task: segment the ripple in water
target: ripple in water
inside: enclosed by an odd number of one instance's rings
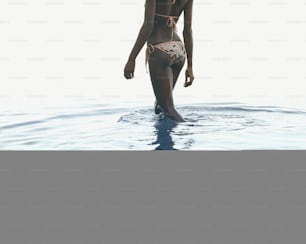
[[[176,123],[163,115],[159,116],[152,115],[152,109],[143,110],[138,110],[125,115],[120,118],[118,122],[123,122],[129,124],[134,124],[140,126],[153,126],[153,133],[156,139],[149,145],[156,145],[155,150],[184,150],[188,149],[197,150],[215,149],[220,150],[266,149],[306,149],[306,136],[302,126],[306,124],[306,112],[294,109],[289,109],[273,106],[249,106],[199,105],[194,106],[188,106],[178,107],[179,112],[183,115],[186,121],[185,123]],[[138,128],[140,132],[146,128]]]
[[[306,112],[301,110],[269,106],[251,106],[235,103],[221,104],[199,104],[176,107],[186,120],[186,123],[177,123],[162,115],[155,115],[152,108],[129,108],[106,106],[96,104],[84,107],[80,106],[72,109],[43,110],[35,113],[7,113],[0,121],[0,149],[16,150],[223,150],[278,149],[306,149],[306,133],[304,129],[306,122]]]

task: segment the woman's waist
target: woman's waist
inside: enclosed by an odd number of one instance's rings
[[[172,32],[166,33],[168,32],[152,32],[152,33],[147,40],[147,42],[154,45],[159,43],[171,41],[177,41],[182,42],[181,38],[179,36],[176,32],[170,33]]]

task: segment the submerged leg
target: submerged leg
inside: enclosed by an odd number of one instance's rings
[[[178,79],[180,73],[183,67],[185,62],[185,58],[182,58],[179,63],[174,64],[171,66],[173,74],[173,83],[172,90],[173,90],[175,86]],[[156,102],[155,100],[154,107],[155,114],[158,114],[162,112],[162,108],[157,104],[157,100]]]
[[[163,112],[162,108],[158,105],[156,99],[154,105],[154,110],[155,114],[159,114]]]
[[[166,54],[156,49],[153,54],[150,55],[149,62],[150,75],[153,88],[157,103],[163,111],[165,115],[166,115],[175,121],[180,122],[186,121],[182,117],[176,110],[174,107],[172,91],[174,78],[173,71],[170,65],[171,63],[171,58]]]

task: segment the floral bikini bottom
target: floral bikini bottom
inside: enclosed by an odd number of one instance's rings
[[[181,60],[181,58],[185,57],[186,55],[186,53],[184,45],[181,41],[167,41],[169,42],[165,42],[153,45],[152,44],[148,44],[147,51],[147,56],[146,61],[148,61],[148,56],[153,53],[155,48],[157,48],[165,53],[169,55],[174,62],[175,63]]]

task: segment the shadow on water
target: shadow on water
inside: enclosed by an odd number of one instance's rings
[[[153,142],[152,145],[156,145],[158,146],[154,149],[157,150],[178,150],[174,148],[174,143],[170,133],[172,133],[174,128],[178,125],[177,122],[176,122],[169,118],[165,116],[161,115],[154,125],[155,131],[155,135],[157,136],[156,141]]]

